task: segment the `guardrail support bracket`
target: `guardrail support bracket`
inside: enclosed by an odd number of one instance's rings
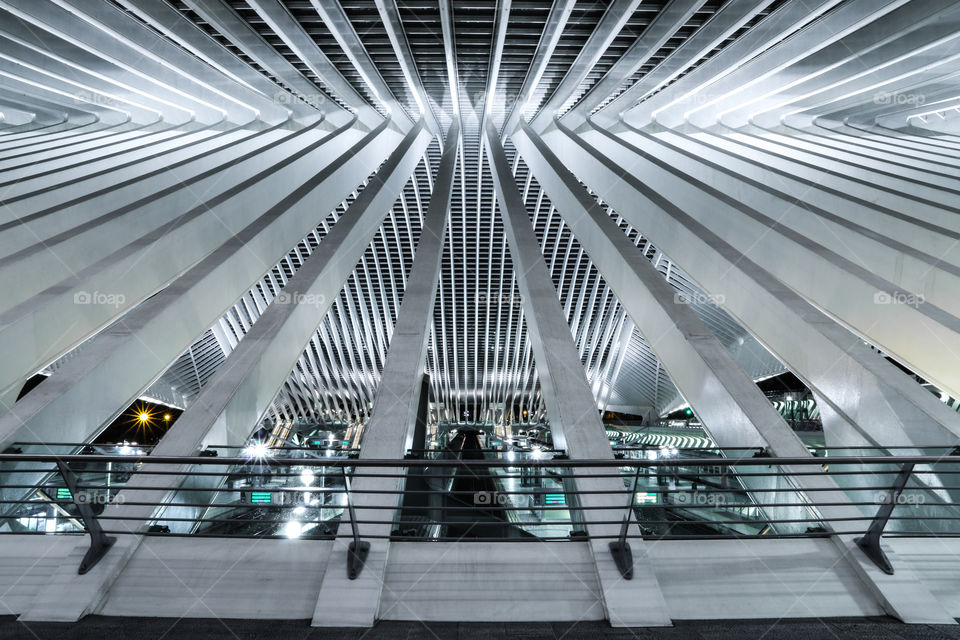
[[[628,542],[618,540],[609,543],[609,548],[615,563],[622,577],[627,580],[633,579],[633,561],[631,548]]]
[[[353,502],[350,479],[345,467],[342,470],[353,539],[348,546],[347,571],[349,580],[355,580],[361,572],[364,566],[370,550],[370,543],[360,539],[359,532],[356,520],[356,513]]]
[[[112,536],[106,536],[89,503],[78,490],[77,477],[65,462],[57,460],[57,465],[62,478],[70,491],[71,497],[78,510],[85,527],[91,538],[90,547],[84,556],[78,569],[78,574],[83,575],[95,566],[104,556],[117,540]]]
[[[880,507],[865,535],[855,539],[855,543],[867,556],[873,562],[883,571],[890,575],[894,575],[894,569],[880,546],[881,537],[884,529],[914,468],[914,463],[906,463],[898,474],[885,502]]]
[[[363,568],[370,549],[370,543],[366,541],[352,541],[348,547],[348,578],[353,581],[358,577]]]
[[[633,579],[633,560],[631,548],[626,538],[630,520],[629,511],[628,514],[623,520],[620,533],[618,539],[609,543],[609,549],[616,565],[622,577],[627,580]]]

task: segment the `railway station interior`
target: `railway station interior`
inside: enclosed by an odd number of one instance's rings
[[[0,638],[484,638],[564,639],[585,638],[960,638],[960,1],[936,0],[0,0]]]

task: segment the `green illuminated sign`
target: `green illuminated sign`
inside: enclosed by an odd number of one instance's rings
[[[72,494],[68,488],[57,488],[56,493],[56,500],[72,500]]]
[[[564,494],[545,494],[544,499],[545,505],[557,505],[562,506],[566,504]]]
[[[250,497],[251,503],[256,504],[270,504],[272,501],[272,494],[269,492],[251,492]]]
[[[657,493],[644,492],[636,493],[636,499],[639,504],[657,504],[658,500]]]

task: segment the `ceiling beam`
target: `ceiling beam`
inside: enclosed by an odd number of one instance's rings
[[[398,122],[404,122],[411,127],[416,124],[400,103],[381,75],[377,66],[353,27],[352,23],[340,3],[333,0],[311,0],[312,5],[366,84],[368,89],[377,101],[381,103]],[[250,0],[258,3],[265,0]]]
[[[673,35],[688,22],[704,3],[704,0],[673,0],[656,15],[621,58],[609,69],[607,73],[588,90],[575,106],[563,115],[565,124],[574,128],[580,125],[589,116],[591,111],[608,97],[618,90],[625,80],[631,77],[660,50]]]
[[[425,118],[425,122],[428,128],[437,135],[443,134],[432,107],[428,100],[428,95],[423,85],[414,60],[414,56],[406,36],[406,32],[397,7],[395,0],[374,0],[406,81],[417,103],[421,116]]]
[[[512,105],[502,130],[502,136],[507,136],[515,129],[522,115],[538,86],[544,72],[551,59],[572,11],[576,4],[576,0],[561,0],[553,4],[532,62],[529,67],[521,90],[517,98]]]
[[[542,131],[580,86],[594,66],[635,11],[641,0],[614,0],[610,5],[565,76],[552,95],[530,122],[535,131]]]

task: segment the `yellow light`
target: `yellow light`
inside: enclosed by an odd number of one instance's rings
[[[163,418],[165,422],[166,421],[170,421],[172,417],[171,414],[165,414]]]
[[[139,401],[130,411],[127,415],[128,423],[133,433],[145,435],[152,431],[156,421],[160,418],[160,414],[156,413],[151,406]]]

